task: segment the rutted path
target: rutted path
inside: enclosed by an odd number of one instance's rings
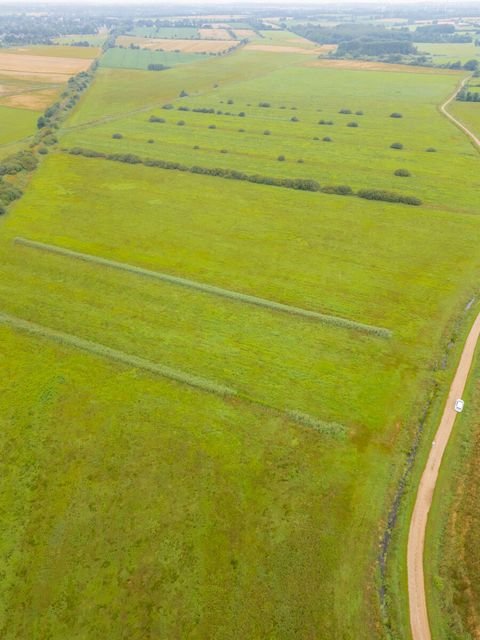
[[[408,590],[411,629],[413,640],[431,640],[431,635],[428,616],[423,565],[426,527],[441,462],[455,422],[456,414],[454,407],[455,400],[461,397],[468,377],[477,343],[480,337],[480,313],[476,319],[467,338],[456,373],[451,385],[446,405],[425,467],[419,485],[409,530],[407,554]],[[466,77],[454,92],[440,107],[440,111],[469,137],[480,150],[480,141],[475,134],[448,112],[447,108],[470,78]]]

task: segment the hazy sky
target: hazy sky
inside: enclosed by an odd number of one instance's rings
[[[215,6],[233,7],[238,8],[242,6],[254,5],[289,6],[293,10],[307,5],[311,6],[316,5],[350,4],[354,3],[368,5],[397,5],[418,3],[419,0],[302,0],[299,2],[293,2],[290,0],[248,0],[235,2],[231,0],[7,0],[5,5],[40,4],[51,4],[60,5],[64,4],[81,6],[87,4],[91,4],[99,6],[106,4],[111,4],[115,5],[124,4],[128,5],[133,4],[155,4],[160,7],[185,6],[204,6],[208,8]],[[433,0],[423,0],[422,4],[446,4],[450,5],[459,4],[463,5],[476,3],[468,0]],[[480,13],[480,3],[479,5],[479,15]]]

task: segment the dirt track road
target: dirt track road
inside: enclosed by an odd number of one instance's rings
[[[440,106],[440,110],[445,116],[465,133],[477,146],[480,150],[480,140],[477,136],[458,120],[454,116],[450,114],[447,110],[448,105],[454,100],[457,94],[464,86],[471,77],[466,77],[452,95],[447,99],[447,101]]]
[[[408,587],[410,618],[410,623],[413,640],[431,640],[431,635],[428,617],[425,588],[423,559],[424,551],[426,526],[441,462],[457,415],[454,409],[455,400],[462,397],[463,392],[471,366],[476,346],[480,336],[480,313],[476,319],[467,338],[457,370],[449,392],[448,399],[419,485],[409,531],[407,554]],[[468,80],[468,76],[440,108],[441,112],[467,135],[480,150],[480,139],[446,110],[448,106]]]
[[[414,640],[431,640],[431,636],[427,611],[424,577],[423,558],[426,525],[439,470],[443,455],[453,428],[457,414],[454,409],[455,400],[462,396],[471,366],[477,342],[480,336],[480,313],[476,319],[467,338],[457,370],[449,392],[448,398],[420,483],[410,526],[407,551],[408,581],[411,631]]]

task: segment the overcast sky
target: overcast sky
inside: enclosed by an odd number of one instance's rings
[[[6,0],[5,5],[39,4],[51,4],[60,5],[64,4],[81,6],[90,4],[98,6],[109,4],[117,5],[146,4],[150,5],[155,4],[160,7],[185,6],[204,6],[209,9],[214,6],[225,7],[233,7],[237,9],[243,5],[246,6],[251,5],[288,6],[293,10],[308,5],[354,4],[395,5],[418,3],[418,0],[305,0],[296,3],[289,0],[250,0],[234,2],[230,0],[37,0]],[[439,5],[443,4],[453,5],[458,4],[463,6],[477,4],[480,12],[480,2],[475,3],[468,0],[423,0],[422,4],[426,3]]]

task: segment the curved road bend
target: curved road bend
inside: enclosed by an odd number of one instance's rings
[[[466,83],[470,78],[469,76],[463,80],[460,85],[448,99],[440,107],[440,112],[444,115],[452,122],[464,132],[475,144],[480,150],[480,140],[477,136],[458,120],[452,115],[448,112],[447,108],[450,103],[454,100],[458,92],[463,88]]]
[[[476,319],[467,338],[457,370],[449,391],[448,399],[425,467],[419,485],[409,531],[407,554],[408,586],[410,617],[410,623],[413,640],[431,640],[431,635],[428,618],[426,598],[423,561],[426,527],[430,508],[442,458],[452,431],[456,416],[454,405],[456,399],[461,398],[471,366],[476,346],[480,336],[480,313]],[[467,135],[480,148],[480,139],[446,110],[448,106],[454,99],[457,93],[464,86],[469,78],[465,78],[457,89],[440,108],[441,112]]]

